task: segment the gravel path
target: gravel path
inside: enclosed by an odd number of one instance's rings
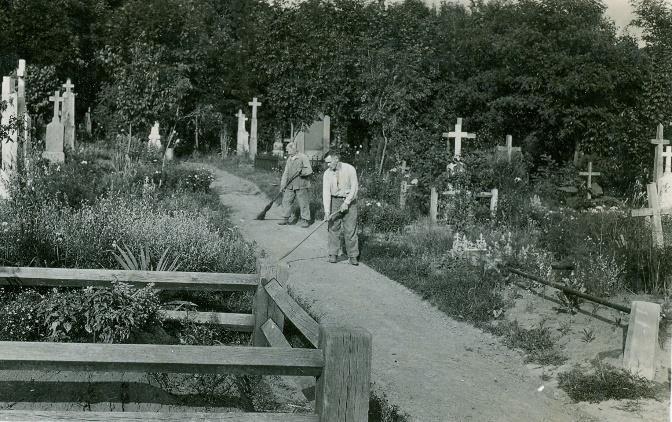
[[[373,381],[375,390],[384,392],[391,404],[395,404],[415,421],[589,421],[594,419],[579,414],[575,407],[553,397],[557,395],[551,386],[547,385],[524,364],[520,354],[505,347],[496,338],[465,323],[454,321],[406,288],[364,265],[354,267],[343,261],[333,265],[326,262],[326,228],[322,227],[286,259],[291,266],[289,288],[324,321],[336,321],[364,327],[373,334]],[[280,257],[305,237],[312,228],[302,229],[297,226],[278,226],[279,210],[275,205],[262,222],[253,219],[269,200],[253,183],[213,167],[217,177],[212,186],[219,192],[222,203],[232,208],[231,219],[246,237],[274,256]]]

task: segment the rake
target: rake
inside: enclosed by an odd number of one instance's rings
[[[299,171],[298,173],[291,177],[287,183],[286,183],[284,188],[280,190],[280,191],[266,206],[256,217],[255,219],[258,220],[264,220],[267,212],[271,209],[272,205],[277,201],[286,189],[291,183],[291,182],[299,176],[301,172]]]

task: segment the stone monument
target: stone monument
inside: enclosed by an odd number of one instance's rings
[[[245,122],[247,119],[241,109],[238,114],[234,116],[238,117],[237,142],[237,147],[236,152],[239,157],[243,156],[245,153],[249,151],[248,139],[248,135],[245,126]]]
[[[90,107],[89,107],[85,115],[85,127],[86,133],[90,136],[92,133],[92,124]]]
[[[662,176],[657,183],[658,187],[659,203],[661,208],[672,208],[672,147],[668,146],[667,145],[661,155],[663,159],[664,167]]]
[[[252,102],[247,103],[252,107],[251,130],[249,140],[249,154],[251,159],[255,159],[257,152],[257,108],[263,104],[258,102],[256,97],[254,97]]]
[[[45,150],[42,157],[53,163],[59,163],[64,161],[64,154],[63,150],[64,144],[64,127],[59,117],[59,108],[63,101],[63,97],[60,96],[60,92],[56,90],[54,96],[49,97],[49,101],[54,102],[54,114],[51,123],[48,124],[46,129]]]
[[[305,153],[309,158],[314,159],[321,160],[329,150],[330,146],[330,116],[324,114],[321,119],[313,122],[310,127],[295,134],[293,140],[297,147],[298,152]]]
[[[152,148],[156,148],[159,149],[162,147],[161,142],[161,137],[159,131],[159,123],[155,121],[155,123],[151,129],[148,139],[148,146]]]
[[[7,138],[2,140],[2,163],[0,171],[0,197],[5,198],[9,198],[8,187],[8,183],[16,171],[18,139],[18,133],[15,128],[14,130],[9,131]],[[3,77],[2,82],[1,101],[5,102],[6,106],[0,117],[0,123],[3,125],[8,125],[17,118],[17,111],[18,95],[15,89],[15,80],[10,77]]]
[[[69,77],[63,87],[65,91],[63,95],[63,106],[61,120],[64,127],[64,145],[66,149],[74,150],[75,146],[76,131],[75,118],[75,94],[72,90],[74,87]]]

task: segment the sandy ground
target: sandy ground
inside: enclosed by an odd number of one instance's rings
[[[579,421],[614,420],[598,418],[570,403],[566,396],[541,378],[541,373],[524,364],[522,356],[502,345],[498,339],[467,324],[452,320],[404,287],[364,265],[354,267],[343,261],[333,265],[326,262],[326,230],[323,226],[286,259],[291,268],[288,286],[295,296],[323,320],[355,325],[368,329],[373,335],[373,379],[375,389],[384,392],[390,401],[417,421]],[[304,229],[297,226],[278,226],[279,210],[275,205],[263,221],[253,220],[269,199],[252,183],[221,170],[213,169],[217,175],[213,186],[220,194],[221,201],[232,209],[231,219],[248,240],[252,240],[273,256],[280,257],[303,239],[314,228]]]

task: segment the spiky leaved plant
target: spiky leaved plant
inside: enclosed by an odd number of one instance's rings
[[[156,266],[152,268],[152,260],[148,249],[142,246],[140,247],[140,251],[137,259],[131,250],[125,245],[123,249],[118,245],[114,244],[120,254],[113,252],[112,253],[115,259],[121,266],[125,270],[159,271],[178,271],[180,264],[180,255],[176,256],[172,261],[169,260],[168,255],[170,248],[166,248],[156,264]]]

